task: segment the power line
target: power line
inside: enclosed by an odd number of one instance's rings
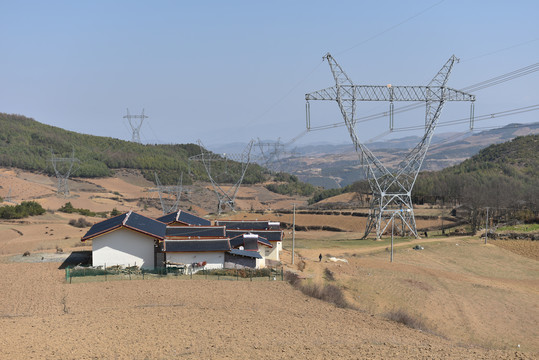
[[[485,54],[476,56],[462,60],[461,61],[461,62],[473,60],[484,57],[492,55],[498,53],[508,50],[516,48],[539,40],[539,38],[535,38],[535,39],[530,40],[512,45],[496,50],[493,51]]]
[[[433,8],[444,2],[446,0],[442,0],[425,9],[404,20],[368,38],[356,44],[351,47],[344,50],[336,54],[340,55],[353,49],[378,37],[398,27],[419,16]]]
[[[495,113],[486,114],[474,117],[474,121],[483,121],[488,120],[493,118],[497,118],[515,115],[527,112],[539,110],[539,104],[535,104],[537,105],[533,105],[514,109],[502,111]],[[468,118],[463,118],[441,122],[438,123],[438,127],[450,126],[460,124],[467,123],[471,120]],[[411,131],[414,130],[424,129],[424,125],[419,125],[417,126],[413,126],[398,128],[394,128],[393,132]]]

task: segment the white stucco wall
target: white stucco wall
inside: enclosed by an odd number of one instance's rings
[[[266,250],[260,252],[262,256],[266,259],[278,261],[280,261],[280,257],[279,256],[280,252],[282,249],[282,243],[283,242],[280,241],[276,242],[271,242],[273,246],[272,248],[266,247],[263,248]]]
[[[263,258],[261,259],[256,259],[256,263],[255,268],[257,269],[264,268],[265,266],[265,259]]]
[[[154,239],[149,236],[141,234],[135,231],[130,230],[123,228],[119,229],[97,237],[92,240],[92,255],[93,257],[92,266],[112,266],[116,265],[127,266],[138,266],[142,268],[154,269]]]
[[[224,252],[166,252],[166,260],[176,263],[189,264],[207,261],[206,269],[222,269],[224,266]]]

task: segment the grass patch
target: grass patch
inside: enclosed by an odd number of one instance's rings
[[[353,306],[347,302],[341,289],[334,285],[330,284],[320,285],[312,282],[304,283],[297,274],[290,272],[286,272],[284,276],[285,280],[289,282],[294,287],[300,290],[303,294],[323,301],[331,303],[340,308],[353,308]]]
[[[368,248],[372,248],[390,245],[391,239],[387,237],[375,242],[373,239],[353,239],[336,236],[329,236],[318,239],[312,239],[306,238],[304,239],[295,237],[295,249],[321,249],[334,248],[349,249]],[[410,242],[416,239],[409,237],[405,238],[394,238],[394,244]],[[283,249],[292,250],[292,241],[286,238],[283,242]]]
[[[539,231],[539,223],[534,223],[532,224],[523,224],[511,225],[500,227],[496,230],[499,231],[504,231],[525,232],[532,232]]]
[[[391,321],[397,322],[414,329],[418,329],[418,330],[431,332],[429,328],[426,325],[421,317],[412,315],[402,309],[398,309],[385,314],[385,318]]]

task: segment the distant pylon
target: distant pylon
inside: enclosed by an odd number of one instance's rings
[[[127,118],[130,126],[132,130],[132,141],[137,143],[141,143],[140,136],[140,129],[145,118],[149,118],[144,113],[144,109],[142,109],[142,114],[140,115],[132,115],[129,113],[129,109],[127,109],[127,114],[122,118]],[[135,121],[132,119],[140,119],[140,122]]]
[[[75,163],[79,163],[80,161],[74,157],[74,148],[72,154],[70,158],[60,158],[55,156],[53,151],[51,149],[52,156],[51,161],[58,181],[57,186],[57,194],[60,195],[61,194],[65,197],[69,196],[68,177],[77,169],[73,169]]]
[[[17,202],[13,201],[12,196],[12,190],[11,185],[6,196],[4,199],[4,202],[14,203],[17,204],[15,203]]]
[[[251,160],[251,152],[254,142],[252,139],[242,153],[238,154],[224,154],[220,155],[207,151],[200,140],[197,141],[201,151],[201,154],[189,157],[189,161],[199,161],[204,164],[207,174],[218,200],[218,212],[220,215],[226,205],[235,213],[235,199]],[[231,184],[226,190],[224,184]]]
[[[182,191],[183,183],[183,174],[182,172],[177,186],[166,186],[162,185],[160,181],[156,172],[154,174],[157,188],[150,190],[153,191],[157,191],[159,196],[163,214],[167,214],[169,213],[178,211]]]
[[[252,158],[256,158],[256,162],[268,169],[275,172],[283,171],[285,159],[286,160],[296,155],[293,151],[286,151],[287,144],[281,142],[279,138],[276,142],[270,141],[265,142],[258,139],[258,141],[253,145],[258,148],[258,153]]]

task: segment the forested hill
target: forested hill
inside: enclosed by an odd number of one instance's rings
[[[51,149],[57,157],[70,157],[74,148],[76,158],[80,160],[75,176],[84,177],[100,177],[112,175],[112,170],[121,168],[140,169],[146,178],[153,181],[154,177],[153,172],[157,172],[162,183],[167,184],[174,184],[178,181],[180,174],[184,173],[184,183],[191,181],[187,176],[189,168],[188,157],[200,154],[200,146],[193,144],[163,145],[147,145],[106,137],[95,136],[82,134],[43,124],[25,116],[0,113],[0,166],[11,167],[54,174],[51,159]],[[254,164],[249,167],[244,182],[249,183],[264,181],[263,168]],[[204,168],[201,163],[192,163],[191,168],[192,180],[206,179]]]
[[[515,138],[511,141],[490,146],[482,150],[478,154],[456,166],[450,167],[437,172],[424,172],[419,175],[413,194],[417,201],[423,200],[431,202],[434,198],[445,202],[454,201],[460,203],[465,203],[473,207],[482,207],[527,208],[535,211],[539,210],[539,135],[530,135]]]
[[[529,135],[515,138],[511,141],[493,145],[483,149],[479,153],[457,165],[438,171],[426,171],[420,173],[412,193],[414,204],[439,202],[449,205],[466,204],[475,209],[489,207],[496,209],[510,209],[528,212],[530,217],[539,212],[539,135]],[[311,203],[315,203],[326,198],[345,192],[353,192],[366,193],[370,192],[369,187],[366,181],[360,181],[341,189],[330,189],[318,193],[311,199]]]

